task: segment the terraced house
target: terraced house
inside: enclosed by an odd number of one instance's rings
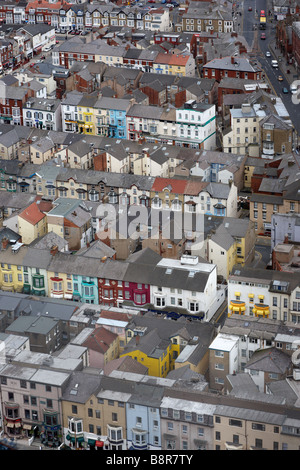
[[[127,112],[133,104],[133,100],[101,97],[94,105],[94,118],[96,133],[99,135],[113,138],[126,139],[127,135],[126,122],[126,116]]]
[[[223,32],[225,33],[232,32],[234,27],[232,15],[227,11],[217,8],[209,6],[201,7],[200,3],[200,8],[192,6],[191,4],[187,11],[182,15],[181,23],[178,23],[176,26],[177,31],[184,31],[207,32]]]

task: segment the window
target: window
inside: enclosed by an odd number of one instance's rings
[[[242,427],[242,421],[233,419],[229,419],[229,425],[231,426]]]
[[[265,425],[260,423],[252,423],[252,429],[255,430],[261,431],[265,431]]]

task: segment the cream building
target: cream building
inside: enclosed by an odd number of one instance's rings
[[[224,131],[223,136],[223,151],[226,152],[245,155],[246,153],[251,157],[260,157],[260,134],[259,121],[266,116],[265,111],[261,109],[259,104],[251,106],[250,104],[243,104],[241,108],[233,109],[230,110],[231,120],[231,127]]]

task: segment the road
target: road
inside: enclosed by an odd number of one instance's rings
[[[294,104],[291,99],[292,95],[283,93],[282,90],[285,86],[289,91],[290,85],[280,67],[281,65],[279,61],[279,70],[274,69],[271,65],[271,60],[274,59],[270,46],[275,40],[275,26],[276,22],[267,21],[267,26],[265,32],[266,36],[265,40],[260,39],[261,34],[261,30],[254,31],[253,24],[259,26],[259,14],[261,10],[265,11],[269,20],[268,13],[268,0],[243,0],[239,5],[239,11],[243,13],[242,32],[250,47],[258,48],[256,57],[259,65],[261,66],[270,83],[271,87],[277,96],[281,98],[290,117],[296,131],[300,135],[300,121],[297,115],[299,114],[300,108],[300,104]],[[279,83],[278,78],[279,74],[283,76],[283,81]],[[265,55],[267,51],[271,52],[271,57],[267,58]],[[252,12],[248,11],[248,7],[252,7]]]

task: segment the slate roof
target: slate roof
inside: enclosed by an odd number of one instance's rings
[[[95,374],[87,374],[86,372],[78,371],[74,371],[71,375],[62,395],[62,400],[85,404],[94,392],[95,393],[101,384],[102,376]]]
[[[244,367],[251,370],[260,370],[269,373],[282,374],[287,373],[292,364],[291,357],[275,347],[257,351],[254,351],[250,359]]]

